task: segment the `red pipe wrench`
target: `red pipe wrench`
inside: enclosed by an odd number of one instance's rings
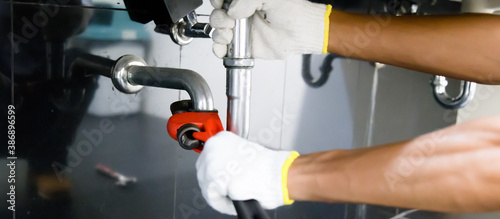
[[[181,147],[188,150],[193,150],[199,153],[202,151],[204,142],[205,142],[211,137],[224,130],[217,111],[199,112],[192,111],[190,105],[191,105],[190,101],[179,101],[171,104],[171,111],[173,115],[169,119],[167,125],[167,131],[172,138],[178,141]],[[233,201],[235,207],[238,214],[238,219],[269,219],[267,214],[256,200],[248,200],[244,201]]]
[[[167,125],[167,131],[172,138],[178,141],[181,147],[188,150],[193,150],[200,153],[203,148],[203,144],[211,137],[224,130],[217,111],[199,112],[191,112],[187,110],[188,102],[184,102],[177,102],[171,105],[171,109],[173,116],[169,118]]]

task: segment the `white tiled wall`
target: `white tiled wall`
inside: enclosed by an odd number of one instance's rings
[[[482,117],[493,116],[500,115],[500,86],[484,85],[477,85],[476,92],[474,98],[467,106],[462,109],[458,110],[458,115],[457,122],[463,122]]]
[[[334,70],[330,74],[330,76],[326,84],[318,88],[309,87],[303,80],[301,75],[302,69],[302,56],[295,56],[287,61],[287,70],[284,103],[284,114],[291,118],[290,123],[283,126],[284,131],[282,149],[295,149],[302,153],[308,153],[336,149],[342,149],[351,148],[353,143],[355,108],[356,99],[358,94],[357,84],[360,72],[359,61],[346,61],[342,59],[337,59],[333,61]],[[321,63],[326,55],[316,55],[312,57],[311,70],[312,75],[319,72],[319,67]],[[367,91],[363,89],[359,91]]]

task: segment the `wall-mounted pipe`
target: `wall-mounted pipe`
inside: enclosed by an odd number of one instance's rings
[[[146,66],[145,61],[138,57],[131,55],[124,55],[115,61],[101,57],[87,54],[79,57],[73,62],[71,71],[77,73],[77,72],[89,75],[95,74],[110,77],[117,89],[125,93],[136,93],[140,91],[143,86],[149,86],[174,89],[186,90],[190,96],[193,103],[194,110],[199,111],[213,111],[215,110],[211,91],[206,81],[197,73],[193,71],[185,69],[159,68]]]
[[[473,98],[475,93],[476,87],[476,83],[471,82],[467,81],[461,81],[460,89],[460,93],[455,97],[450,96],[447,92],[446,88],[448,84],[446,77],[442,76],[434,76],[432,83],[433,89],[433,93],[436,100],[441,106],[447,109],[457,109],[465,107]]]

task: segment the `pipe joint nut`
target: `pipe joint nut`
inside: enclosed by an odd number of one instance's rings
[[[255,64],[255,62],[253,58],[246,58],[242,59],[236,58],[229,58],[225,57],[224,60],[224,66],[227,68],[253,68],[253,67]]]
[[[130,67],[135,66],[147,66],[146,62],[142,59],[136,56],[130,55],[124,55],[117,60],[112,70],[112,81],[115,87],[122,92],[129,94],[138,93],[143,87],[142,85],[135,85],[130,83],[128,79],[129,78],[128,73]]]

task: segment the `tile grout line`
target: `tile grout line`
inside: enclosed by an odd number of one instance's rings
[[[378,88],[378,80],[379,70],[382,68],[376,64],[375,69],[373,77],[372,87],[371,94],[370,108],[370,112],[368,120],[369,121],[367,125],[368,129],[367,137],[365,147],[369,147],[372,146],[373,140],[373,128],[376,106],[376,100]]]
[[[287,65],[288,61],[285,61],[285,69],[283,87],[282,104],[282,112],[280,113],[284,114],[285,108],[285,101],[286,85],[286,81]],[[284,135],[283,129],[284,121],[282,118],[281,123],[281,128],[280,141],[280,145],[279,149],[281,150],[283,145],[283,133]]]
[[[175,154],[174,176],[174,199],[173,206],[174,204],[173,211],[173,216],[172,218],[176,219],[176,208],[177,190],[177,172],[178,174],[177,167],[178,161],[177,156],[179,148],[180,147],[176,147]],[[179,59],[178,68],[181,68],[182,62],[182,46],[179,46]],[[179,102],[181,98],[181,91],[179,90],[178,97]]]
[[[372,146],[373,140],[373,127],[375,114],[376,104],[376,100],[378,88],[378,81],[379,71],[383,66],[376,63],[375,64],[372,85],[370,103],[370,109],[368,121],[366,125],[368,130],[367,129],[367,133],[364,147],[368,147]],[[357,206],[355,217],[361,219],[365,219],[366,217],[367,207],[369,207],[365,204],[362,204]]]
[[[350,204],[345,204],[345,211],[344,219],[355,218],[357,215],[356,209],[358,208],[358,205],[354,205],[350,206]],[[362,67],[360,63],[358,63],[357,66],[358,73],[358,77],[356,85],[356,87],[359,87],[361,83],[360,82],[361,78],[363,78],[359,76],[362,75]],[[356,145],[356,143],[360,143],[358,142],[357,142],[354,136],[356,135],[353,135],[352,140],[353,144],[352,147],[354,148],[358,147]],[[355,110],[358,105],[358,97],[355,102],[354,108]],[[350,207],[354,208],[354,213],[351,215],[350,212],[353,212],[353,211],[348,211],[351,209],[349,209]],[[354,130],[354,133],[356,133],[356,130]],[[366,137],[366,133],[365,131],[365,135]],[[348,217],[351,216],[353,216],[352,217]],[[357,126],[356,124],[355,127]],[[364,145],[363,147],[365,147]],[[356,122],[356,119],[355,120]]]
[[[285,61],[284,78],[283,86],[282,105],[282,112],[280,113],[284,114],[285,108],[285,101],[286,85],[287,67],[288,61]],[[283,128],[284,122],[282,119],[281,124],[281,130],[280,137],[279,150],[282,150],[283,148],[283,137],[284,133]],[[277,219],[278,217],[278,209],[274,210],[274,219]]]

